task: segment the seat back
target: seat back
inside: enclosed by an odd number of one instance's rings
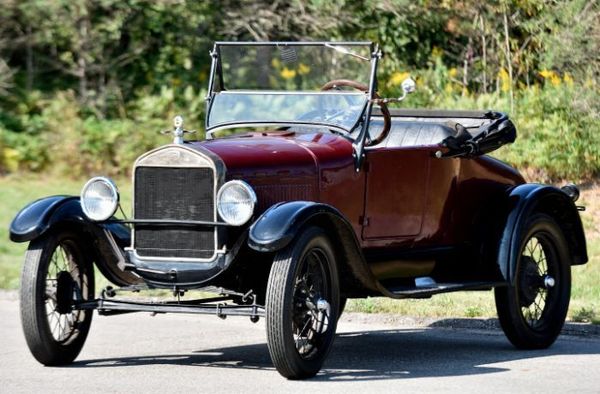
[[[446,137],[455,135],[457,132],[447,125],[441,123],[408,121],[399,121],[392,118],[392,124],[388,136],[377,146],[390,148],[397,147],[405,147],[431,145],[436,145],[442,142]],[[370,136],[377,137],[383,128],[383,121],[378,119],[372,119],[369,126]]]

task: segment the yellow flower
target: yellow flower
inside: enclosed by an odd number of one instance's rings
[[[443,51],[442,49],[438,47],[435,47],[432,49],[431,56],[435,58],[436,57],[441,57],[443,55]]]
[[[403,81],[409,77],[410,77],[410,73],[406,72],[394,72],[390,77],[388,84],[390,86],[395,86],[400,85]]]
[[[2,154],[5,166],[9,171],[14,172],[18,170],[21,156],[17,150],[10,148],[4,148]]]
[[[457,76],[458,75],[458,71],[457,68],[450,68],[448,72],[449,76],[453,78]]]
[[[448,83],[446,84],[444,89],[445,93],[449,94],[453,93],[453,88],[451,83]]]
[[[286,67],[285,66],[281,72],[280,71],[281,76],[285,79],[291,79],[295,77],[296,75],[296,71],[291,69],[289,69]]]
[[[565,73],[563,77],[564,82],[569,86],[573,86],[574,81],[570,74],[569,73]]]
[[[305,75],[309,73],[310,71],[310,66],[306,65],[302,63],[301,62],[298,66],[298,73],[301,75]]]
[[[553,86],[557,86],[561,84],[561,77],[556,74],[555,74],[550,77],[550,81]]]
[[[498,76],[501,82],[501,91],[506,92],[510,91],[511,86],[511,82],[509,74],[504,68],[501,68],[499,72],[498,71]]]
[[[542,77],[546,79],[556,75],[554,71],[550,70],[543,70],[538,73],[542,76]]]
[[[277,58],[273,58],[271,62],[272,67],[275,68],[279,68],[281,64],[280,63],[279,59]]]

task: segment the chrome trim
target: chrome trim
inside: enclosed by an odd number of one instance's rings
[[[223,226],[232,226],[225,222],[199,221],[173,220],[150,219],[144,220],[134,220],[121,220],[109,221],[108,223],[114,222],[115,223],[130,224],[163,225],[178,225],[198,227]]]
[[[357,91],[338,91],[334,90],[320,91],[303,90],[297,91],[264,90],[256,90],[237,89],[233,90],[229,90],[217,92],[215,94],[224,95],[246,94],[251,95],[343,95],[349,95],[356,96],[367,95],[367,92]]]
[[[118,208],[120,200],[120,195],[117,187],[115,183],[109,178],[101,176],[90,178],[81,189],[80,196],[80,203],[82,210],[87,218],[95,222],[99,222],[107,220],[112,217]],[[103,217],[99,219],[94,219],[90,217],[84,203],[84,193],[89,185],[97,181],[101,181],[106,183],[116,197],[116,202],[114,208],[110,214]]]
[[[217,173],[217,168],[213,160],[208,156],[196,150],[183,145],[175,144],[170,144],[152,150],[140,156],[134,163],[132,174],[132,216],[135,221],[135,175],[137,167],[163,167],[186,168],[211,168],[213,171],[213,199],[214,203],[213,214],[213,221],[217,223],[217,209],[216,207],[219,176],[225,175]],[[141,261],[157,262],[166,261],[195,262],[213,262],[218,255],[225,253],[224,249],[218,250],[218,226],[214,227],[214,241],[215,249],[212,256],[205,258],[159,257],[155,257],[139,256],[135,247],[135,226],[131,232],[131,247],[128,248],[135,257]],[[178,151],[183,154],[176,158],[168,156],[172,151]],[[179,161],[183,157],[184,163]]]
[[[216,170],[211,160],[207,157],[201,156],[197,154],[197,151],[178,144],[171,144],[166,146],[153,150],[139,157],[134,165],[134,170],[138,167],[164,167],[187,168],[205,168],[209,167]]]
[[[369,41],[316,41],[312,42],[308,41],[256,41],[258,42],[250,41],[217,41],[214,46],[243,46],[247,45],[258,46],[325,46],[326,44],[333,45],[356,46],[373,46],[373,42]]]
[[[217,211],[223,220],[228,224],[232,226],[241,226],[248,222],[251,219],[257,204],[257,197],[255,192],[251,186],[247,183],[241,180],[234,180],[227,182],[221,186],[217,194],[216,204]],[[251,215],[243,222],[238,224],[230,223],[225,219],[221,213],[220,204],[220,199],[224,189],[232,185],[238,185],[245,189],[248,193],[251,199],[253,205]]]
[[[325,128],[337,131],[346,137],[348,137],[352,133],[347,130],[340,127],[328,124],[311,122],[312,123],[296,122],[259,122],[255,123],[249,122],[243,123],[221,123],[206,130],[206,139],[209,140],[213,139],[213,134],[219,131],[228,129],[239,128],[270,127],[276,126],[279,127],[289,127],[300,126],[309,128],[320,129]]]

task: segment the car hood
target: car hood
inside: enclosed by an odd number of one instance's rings
[[[353,173],[352,145],[349,140],[335,134],[279,132],[251,133],[207,141],[185,144],[200,150],[206,149],[221,158],[226,168],[226,180],[238,179],[243,180],[250,184],[256,192],[258,200],[257,214],[274,204],[284,201],[319,201],[322,196],[320,178],[335,178],[341,169],[349,169]]]
[[[228,179],[251,179],[274,176],[315,176],[320,166],[335,161],[345,158],[351,160],[352,151],[351,142],[344,138],[333,134],[281,132],[251,133],[189,144],[191,148],[200,147],[209,150],[221,158],[226,166]]]

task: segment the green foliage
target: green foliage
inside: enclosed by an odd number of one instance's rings
[[[353,39],[379,41],[386,55],[379,70],[381,95],[398,95],[400,81],[409,74],[418,78],[418,92],[406,102],[412,107],[491,108],[510,112],[518,127],[520,137],[513,146],[499,150],[498,156],[530,172],[535,179],[546,180],[587,178],[599,175],[600,61],[600,1],[497,0],[484,3],[468,0],[417,0],[303,1],[275,2],[260,0],[191,1],[187,0],[54,0],[5,0],[0,8],[0,172],[55,170],[74,175],[92,172],[125,173],[136,155],[166,140],[156,133],[166,128],[174,113],[183,113],[189,126],[200,129],[204,118],[204,98],[210,64],[208,52],[215,40],[344,40]]]
[[[594,310],[583,307],[573,312],[572,316],[572,320],[575,322],[586,323],[596,322],[599,320]]]
[[[473,318],[475,317],[479,317],[483,315],[483,309],[477,306],[470,306],[466,308],[464,314],[466,315],[465,316]]]

